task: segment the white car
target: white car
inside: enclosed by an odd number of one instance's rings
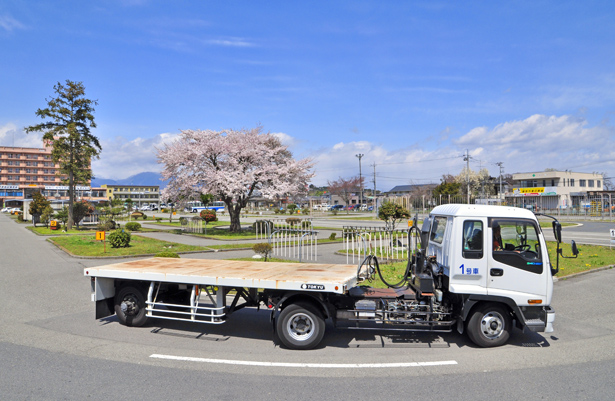
[[[10,208],[6,207],[5,207],[3,208],[2,208],[0,212],[3,213],[8,213]]]
[[[143,211],[148,211],[150,210],[150,206],[149,205],[145,205],[141,207],[140,210]]]

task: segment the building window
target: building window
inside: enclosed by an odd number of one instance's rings
[[[600,188],[601,186],[601,181],[599,180],[597,180],[597,187]]]
[[[570,179],[569,181],[569,185],[572,187],[576,186],[575,185],[575,179]]]
[[[588,180],[588,187],[594,187],[594,180]]]
[[[580,187],[586,187],[586,180],[581,179],[579,180],[580,184]]]
[[[555,181],[553,178],[551,181],[551,186],[554,187],[555,185]]]

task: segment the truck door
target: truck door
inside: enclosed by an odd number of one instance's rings
[[[462,225],[456,226],[462,228],[462,236],[457,235],[453,236],[455,242],[461,242],[458,244],[452,244],[454,249],[458,250],[461,246],[461,257],[457,256],[459,251],[456,251],[455,261],[451,271],[449,287],[451,291],[459,293],[480,294],[485,295],[487,292],[486,282],[488,273],[487,268],[487,264],[488,252],[486,252],[487,243],[485,239],[486,223],[486,219],[480,219],[474,218],[464,220]]]
[[[489,261],[487,286],[489,295],[500,296],[516,299],[522,304],[527,303],[528,298],[546,297],[547,288],[544,276],[545,268],[543,264],[541,245],[538,227],[534,221],[527,219],[511,219],[489,218],[490,237],[487,243],[489,247],[488,257]]]

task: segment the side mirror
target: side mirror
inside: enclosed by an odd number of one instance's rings
[[[559,222],[555,221],[552,222],[553,227],[553,231],[554,235],[555,238],[558,243],[561,242],[562,235],[561,234],[561,229],[562,231],[561,225]]]
[[[571,242],[571,245],[572,253],[575,257],[577,256],[579,252],[577,248],[576,243],[573,239]]]

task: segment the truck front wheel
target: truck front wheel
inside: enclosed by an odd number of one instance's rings
[[[316,308],[309,304],[305,303],[292,304],[283,309],[277,321],[276,331],[281,342],[290,349],[304,350],[313,348],[318,345],[324,336],[325,328],[325,322],[323,316]]]
[[[145,297],[142,290],[137,287],[131,286],[125,286],[120,289],[115,298],[115,311],[120,323],[124,325],[138,327],[143,325],[147,321],[146,310]]]
[[[467,325],[468,335],[471,341],[481,347],[494,347],[503,345],[508,341],[512,327],[512,320],[509,312],[502,306],[495,304],[485,304],[477,309],[472,315]]]

